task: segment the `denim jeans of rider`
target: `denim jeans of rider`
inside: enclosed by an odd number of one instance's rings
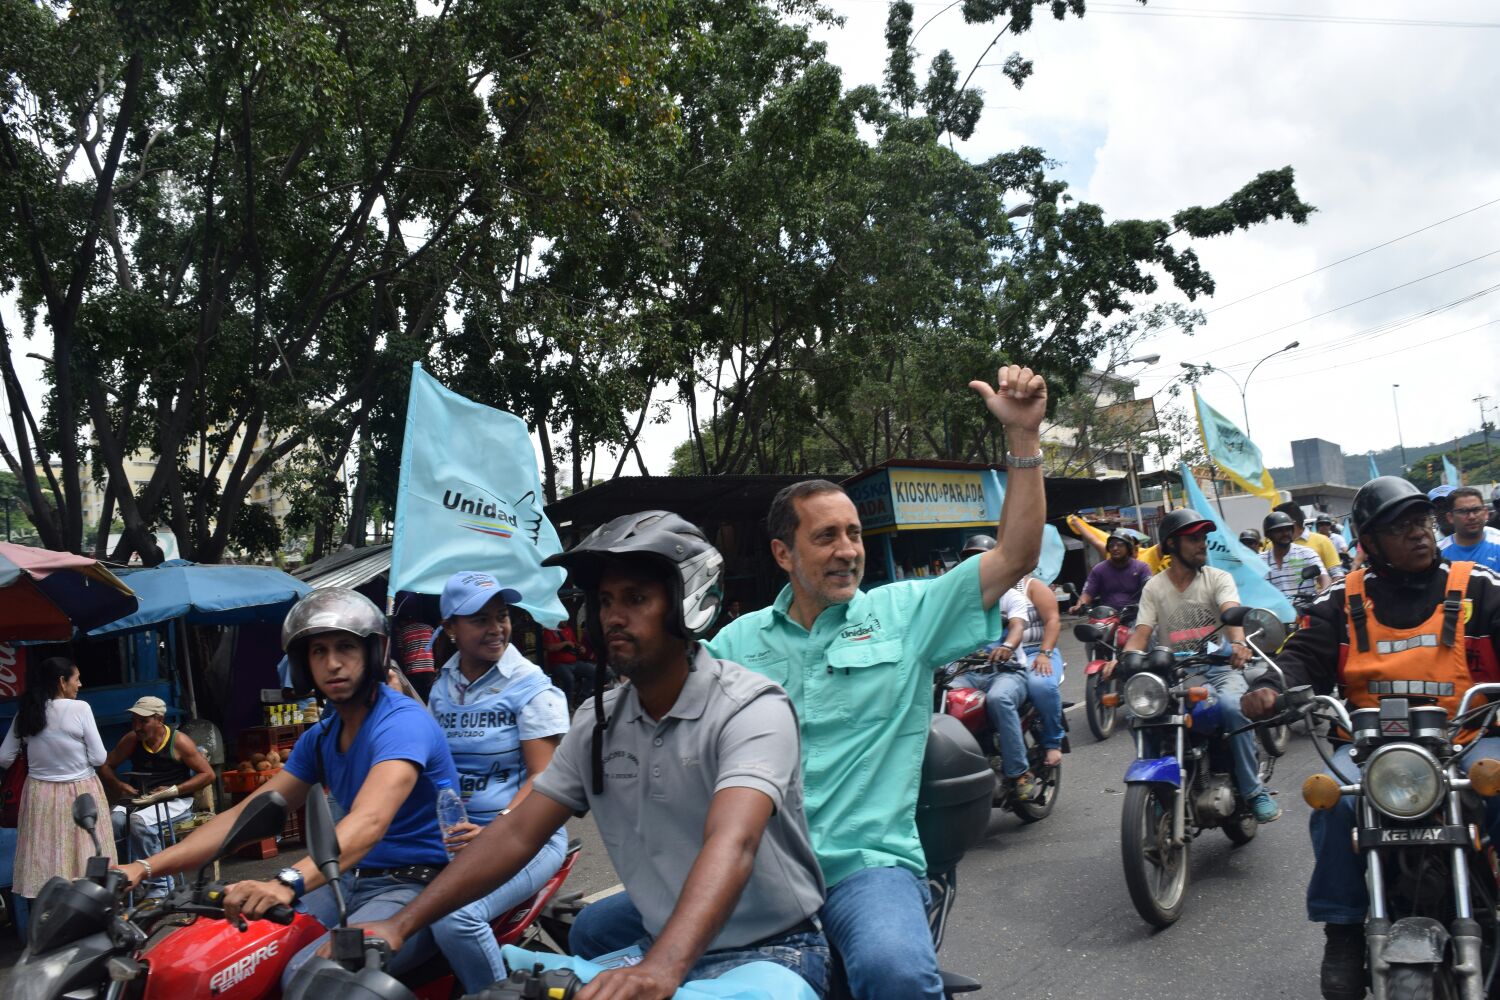
[[[1216,700],[1220,707],[1223,732],[1228,733],[1246,726],[1250,723],[1240,708],[1240,699],[1248,689],[1248,684],[1242,671],[1226,666],[1216,666],[1206,672],[1206,678],[1215,691]],[[1235,785],[1241,795],[1247,799],[1265,790],[1259,779],[1259,766],[1255,732],[1247,731],[1229,737],[1232,761],[1232,773]]]
[[[1028,644],[1024,648],[1031,666],[1026,675],[1028,697],[1036,708],[1042,724],[1040,744],[1043,749],[1060,748],[1065,734],[1063,723],[1063,702],[1060,689],[1065,669],[1065,665],[1060,649],[1054,648],[1050,653],[1052,671],[1046,675],[1039,674],[1034,668],[1040,652],[1040,644]]]
[[[753,962],[772,962],[798,974],[821,998],[828,994],[831,959],[828,941],[823,934],[797,931],[761,941],[754,946],[711,951],[702,955],[683,981],[714,979],[733,968]],[[569,933],[569,950],[578,957],[589,960],[637,946],[643,952],[649,950],[653,940],[646,930],[639,912],[624,891],[587,905],[579,912]]]
[[[953,686],[974,688],[985,692],[985,711],[1000,752],[1003,772],[1007,778],[1016,778],[1025,773],[1029,766],[1020,720],[1020,713],[1028,695],[1028,672],[1007,669],[985,673],[966,673],[954,679]]]
[[[125,835],[128,823],[128,854],[122,853],[119,857],[134,860],[150,857],[162,851],[164,830],[169,826],[191,813],[193,802],[192,796],[185,796],[127,812],[125,806],[116,806],[110,811],[114,836],[117,842]],[[142,883],[146,898],[164,897],[171,888],[171,877],[163,875]]]
[[[1352,849],[1352,835],[1356,822],[1356,801],[1354,796],[1343,796],[1332,810],[1312,810],[1309,825],[1315,860],[1307,891],[1307,909],[1309,920],[1320,923],[1359,924],[1365,921],[1369,902],[1364,858]],[[1342,747],[1334,754],[1335,776],[1343,785],[1358,781],[1359,770],[1350,757],[1350,747]],[[1466,755],[1465,765],[1484,757],[1500,758],[1500,737],[1486,737]],[[1492,841],[1500,842],[1500,799],[1484,799],[1486,822]]]
[[[384,876],[360,878],[348,871],[339,878],[345,899],[349,924],[374,922],[388,919],[414,899],[425,886]],[[396,978],[417,967],[435,954],[437,950],[432,928],[426,928],[409,938],[392,958],[387,971]],[[308,893],[297,905],[297,909],[307,913],[327,928],[337,927],[338,917],[337,905],[331,886],[325,885]],[[329,938],[325,933],[298,952],[283,970],[281,981],[283,992],[288,989],[295,974]]]
[[[492,921],[537,893],[562,866],[567,848],[567,832],[561,827],[521,872],[486,895],[435,922],[433,930],[437,943],[466,992],[477,993],[508,974],[502,959],[501,951],[491,926]]]

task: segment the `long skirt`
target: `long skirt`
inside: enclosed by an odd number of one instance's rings
[[[85,874],[88,859],[96,853],[87,832],[75,826],[71,817],[74,801],[85,792],[93,795],[99,811],[95,828],[105,855],[114,863],[116,855],[108,802],[99,778],[92,774],[82,780],[68,782],[51,782],[28,777],[24,785],[19,809],[13,892],[32,900],[53,875],[73,880]]]

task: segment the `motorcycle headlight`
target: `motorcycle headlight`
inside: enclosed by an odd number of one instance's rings
[[[1138,718],[1148,719],[1160,715],[1166,710],[1168,702],[1168,689],[1166,683],[1157,675],[1150,673],[1138,673],[1128,679],[1123,687],[1123,699],[1130,714]]]
[[[58,995],[60,981],[68,971],[70,965],[80,952],[80,945],[74,944],[63,947],[43,956],[30,958],[24,966],[13,969],[0,993],[5,1000],[41,1000]]]
[[[1377,810],[1392,818],[1402,820],[1416,819],[1432,811],[1441,801],[1446,783],[1437,762],[1430,754],[1418,747],[1404,743],[1378,749],[1367,764],[1362,780],[1363,790]]]

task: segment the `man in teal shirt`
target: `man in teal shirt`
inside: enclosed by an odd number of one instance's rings
[[[998,391],[982,380],[970,383],[1006,430],[1008,482],[994,549],[932,580],[900,582],[860,592],[865,557],[858,511],[841,488],[822,479],[795,484],[778,494],[767,516],[773,554],[790,579],[772,607],[736,618],[707,644],[712,654],[766,675],[785,688],[797,710],[802,735],[806,807],[812,842],[829,889],[820,915],[829,940],[842,956],[854,1000],[941,1000],[941,983],[926,917],[925,864],[915,825],[916,800],[931,707],[933,670],[999,636],[998,599],[1038,561],[1045,510],[1038,430],[1046,408],[1046,384],[1029,369],[1011,365],[1000,371]]]

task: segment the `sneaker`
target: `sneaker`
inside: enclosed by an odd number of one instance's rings
[[[1283,811],[1267,791],[1263,791],[1250,798],[1249,802],[1256,820],[1263,824],[1274,822],[1282,816]]]
[[[1324,1000],[1361,1000],[1366,996],[1365,979],[1365,943],[1363,926],[1358,924],[1324,924],[1325,944],[1320,973],[1321,994]]]
[[[1016,779],[1015,784],[1016,797],[1018,801],[1027,802],[1032,801],[1039,797],[1042,791],[1042,786],[1032,773],[1028,771]]]

